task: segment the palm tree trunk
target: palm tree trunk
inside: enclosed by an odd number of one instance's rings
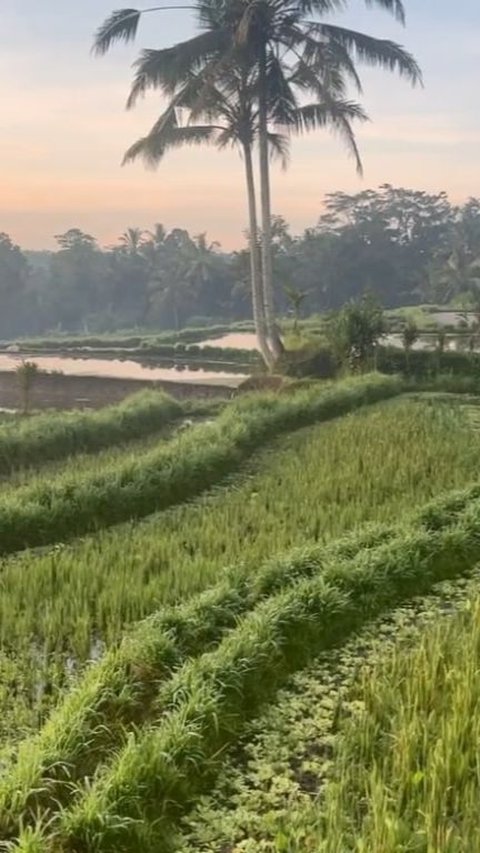
[[[267,367],[271,368],[274,360],[268,344],[267,330],[262,290],[259,252],[258,239],[258,230],[255,188],[251,146],[245,143],[243,147],[244,153],[249,215],[249,232],[252,302],[254,323],[260,350]]]
[[[273,354],[277,360],[283,352],[283,347],[275,321],[273,282],[271,211],[268,145],[267,103],[266,82],[266,48],[262,46],[259,59],[259,141],[262,224],[262,268],[263,296],[268,337]]]

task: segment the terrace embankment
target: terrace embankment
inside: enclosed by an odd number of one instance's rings
[[[155,388],[164,390],[177,399],[184,399],[190,397],[204,398],[219,397],[230,397],[234,384],[222,383],[208,383],[163,381],[87,376],[69,376],[59,373],[39,373],[36,377],[30,393],[30,402],[33,409],[52,408],[56,409],[97,408],[121,402],[128,396],[144,388]],[[11,409],[19,409],[23,405],[21,388],[15,373],[7,371],[0,371],[0,408]]]

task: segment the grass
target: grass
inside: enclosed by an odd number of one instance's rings
[[[39,414],[31,418],[17,418],[0,426],[0,475],[5,476],[18,469],[40,467],[52,461],[58,461],[79,453],[94,453],[114,445],[153,434],[182,416],[186,412],[182,404],[162,392],[152,391],[142,391],[118,405],[92,412],[57,413]]]
[[[56,712],[38,738],[25,742],[19,751],[18,762],[0,791],[1,832],[12,833],[16,818],[47,809],[71,796],[74,782],[93,774],[96,765],[122,746],[126,748],[128,729],[158,717],[182,692],[173,676],[173,686],[167,680],[186,657],[208,649],[249,610],[244,622],[257,626],[257,615],[271,606],[264,599],[270,597],[274,613],[277,600],[279,623],[275,630],[285,629],[283,604],[299,616],[297,593],[304,602],[304,614],[296,626],[301,633],[294,642],[289,634],[294,660],[310,652],[309,630],[322,643],[322,632],[317,636],[315,627],[303,622],[305,612],[313,616],[310,607],[330,586],[337,604],[346,593],[348,601],[336,607],[334,623],[327,614],[327,647],[336,636],[349,632],[356,620],[363,622],[371,612],[409,593],[413,586],[425,589],[438,577],[454,575],[470,565],[480,547],[478,488],[454,498],[458,515],[452,514],[452,499],[443,500],[444,514],[441,526],[441,503],[434,504],[435,528],[424,532],[423,527],[430,522],[431,512],[423,510],[414,524],[418,529],[377,529],[347,540],[330,549],[315,548],[273,561],[253,577],[232,571],[224,582],[190,604],[162,614],[142,626],[121,647],[90,672]],[[167,679],[158,705],[156,684]],[[253,663],[248,657],[240,659],[249,672]],[[248,696],[246,705],[253,710],[255,697]],[[268,677],[263,673],[262,684],[268,690]],[[275,650],[271,648],[271,665],[274,670]]]
[[[319,816],[329,782],[335,775],[335,755],[341,741],[344,724],[363,707],[358,687],[360,671],[364,678],[388,654],[411,648],[419,639],[427,627],[467,608],[472,595],[478,595],[480,572],[478,567],[468,576],[438,584],[425,596],[418,597],[405,603],[372,622],[345,643],[319,656],[303,670],[297,672],[259,716],[248,724],[240,742],[236,743],[226,758],[214,787],[182,821],[181,832],[175,842],[175,853],[216,853],[220,850],[248,853],[288,851],[292,853],[318,853]]]
[[[59,350],[73,348],[106,348],[129,349],[141,347],[143,343],[150,345],[160,344],[193,343],[209,339],[213,339],[232,332],[254,332],[253,324],[249,321],[242,321],[232,324],[225,323],[199,327],[186,327],[177,331],[128,330],[121,332],[104,333],[92,335],[75,335],[68,333],[57,336],[44,336],[26,339],[19,339],[24,349],[39,350]]]
[[[162,604],[176,602],[205,588],[224,566],[244,560],[253,566],[271,556],[273,542],[278,551],[306,543],[324,542],[368,521],[387,522],[445,489],[459,488],[473,479],[480,460],[480,436],[472,430],[462,408],[448,404],[399,400],[284,437],[274,448],[256,455],[243,477],[189,505],[176,507],[144,524],[108,530],[71,547],[58,548],[44,555],[27,554],[3,562],[0,607],[0,639],[2,647],[18,653],[25,648],[25,638],[36,637],[43,651],[67,652],[84,661],[91,652],[92,636],[111,644],[121,637],[125,624],[143,617]]]
[[[255,448],[279,434],[316,421],[328,420],[362,405],[393,396],[401,392],[402,384],[398,379],[371,375],[320,389],[316,388],[283,397],[275,395],[245,397],[229,406],[211,423],[198,425],[139,458],[133,455],[98,472],[66,471],[52,481],[38,480],[10,493],[4,492],[0,512],[0,553],[6,554],[24,548],[54,543],[131,519],[139,518],[191,498],[222,480],[226,474],[236,470]]]
[[[460,852],[480,849],[480,824],[478,804],[480,792],[480,769],[478,759],[478,744],[480,736],[480,683],[478,675],[480,656],[480,599],[476,596],[469,600],[461,614],[431,627],[410,652],[395,651],[365,677],[355,695],[358,711],[342,736],[336,758],[334,780],[329,788],[317,848],[332,853],[339,851],[371,851],[375,853],[395,853],[399,850]]]
[[[16,739],[40,724],[62,690],[68,687],[88,659],[119,643],[126,626],[164,606],[188,600],[218,580],[225,566],[243,563],[247,575],[272,556],[272,549],[282,551],[304,545],[323,544],[370,521],[389,523],[445,489],[459,488],[473,480],[480,461],[480,437],[470,424],[469,407],[432,398],[426,402],[402,399],[362,410],[330,423],[305,429],[280,439],[274,447],[256,454],[242,475],[192,503],[169,510],[140,525],[129,525],[104,532],[68,547],[57,547],[44,554],[27,553],[3,561],[0,604],[0,742]],[[435,522],[432,508],[429,524]]]
[[[267,599],[241,620],[216,649],[185,663],[160,689],[156,702],[158,724],[133,733],[125,746],[86,789],[69,811],[63,811],[55,831],[55,850],[125,851],[169,849],[173,828],[187,805],[209,787],[222,762],[222,750],[238,736],[244,725],[275,692],[289,674],[304,665],[313,654],[338,642],[373,616],[412,595],[429,589],[435,581],[460,574],[473,567],[480,557],[480,503],[476,499],[454,525],[437,531],[399,529],[396,539],[363,551],[350,560],[321,563],[322,571]]]
[[[58,687],[69,683],[66,663],[74,669],[89,657],[98,639],[115,648],[126,624],[169,602],[191,597],[214,581],[223,566],[237,561],[213,590],[172,611],[166,610],[140,628],[87,675],[37,739],[22,747],[17,773],[9,775],[10,789],[0,786],[0,815],[14,821],[50,799],[62,799],[60,782],[68,788],[116,749],[123,756],[128,729],[147,723],[169,708],[172,714],[184,688],[179,680],[172,695],[165,678],[180,666],[180,673],[190,672],[184,658],[206,649],[214,657],[243,624],[256,625],[255,618],[272,601],[289,600],[293,613],[307,615],[307,623],[296,622],[301,640],[311,621],[308,608],[317,594],[312,586],[299,610],[288,585],[297,577],[305,590],[325,558],[321,544],[369,520],[388,521],[441,490],[465,484],[475,476],[480,449],[473,408],[435,398],[394,400],[282,438],[275,447],[257,454],[241,477],[194,504],[174,508],[143,525],[103,532],[73,547],[4,561],[2,569],[0,680],[1,731],[19,734],[33,725],[27,709],[33,707],[39,724]],[[432,505],[419,517],[422,528],[414,542],[404,527],[397,546],[412,546],[410,572],[398,550],[389,563],[381,549],[381,562],[370,568],[392,595],[403,595],[412,582],[430,584],[438,573],[462,571],[462,540],[457,539],[453,553],[446,525],[473,536],[464,555],[468,564],[470,543],[474,548],[477,517],[468,507],[479,496],[478,487]],[[239,401],[234,412],[261,411],[268,428],[277,423],[279,408],[292,425],[311,413],[312,393],[289,398],[273,397]],[[336,553],[334,564],[366,566],[355,552],[368,540],[371,546],[393,533],[379,529],[348,541]],[[303,543],[307,549],[298,557],[273,560],[259,573],[258,566],[272,553],[272,542],[282,549]],[[299,662],[297,646],[288,650],[279,639],[288,663],[278,669],[278,685]],[[377,598],[366,593],[366,603],[355,593],[356,618],[366,618]],[[448,552],[432,573],[416,577],[416,571],[429,566],[439,544]],[[242,730],[248,713],[231,725],[230,711],[226,719],[228,744]],[[80,820],[78,832],[97,835],[98,826],[83,823],[74,809],[67,820]],[[269,697],[277,687],[274,683],[257,667],[256,673]],[[207,777],[196,776],[192,773],[192,797],[202,790]],[[262,660],[263,641],[259,634],[259,658],[251,656],[252,672]],[[159,706],[155,704],[158,680],[166,681]],[[46,696],[44,707],[33,698],[40,684]],[[98,813],[97,800],[85,797],[86,808]],[[285,626],[282,614],[274,634],[281,637]],[[263,699],[250,696],[252,713]],[[205,752],[207,770],[217,771]],[[307,659],[312,650],[307,637],[304,649]],[[390,565],[394,580],[381,574]],[[350,631],[347,619],[336,627]],[[67,831],[77,838],[74,822]],[[134,843],[151,843],[141,836]],[[200,686],[206,672],[199,670]]]

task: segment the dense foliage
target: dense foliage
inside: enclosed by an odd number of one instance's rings
[[[0,296],[3,308],[0,323],[0,336],[5,338],[54,330],[97,334],[104,331],[135,327],[171,328],[217,320],[229,321],[251,317],[248,252],[243,250],[227,254],[203,235],[193,237],[178,227],[168,232],[159,224],[150,232],[130,228],[113,248],[101,249],[94,238],[75,228],[57,237],[57,252],[23,252],[5,235],[0,236]],[[368,190],[352,195],[337,192],[328,196],[317,225],[294,237],[283,217],[273,217],[273,251],[277,307],[281,313],[299,313],[334,309],[369,290],[388,308],[433,299],[439,302],[476,295],[479,272],[480,244],[480,201],[472,199],[461,207],[454,207],[444,193],[435,194],[383,186],[378,191]]]

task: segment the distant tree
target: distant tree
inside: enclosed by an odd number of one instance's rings
[[[28,297],[28,287],[30,271],[28,261],[18,246],[14,244],[9,235],[0,232],[0,335],[10,338],[20,333],[24,327],[30,328],[32,321],[32,316],[35,312],[36,300]]]
[[[362,372],[370,366],[374,360],[375,350],[381,337],[385,332],[385,322],[383,309],[376,299],[369,295],[365,295],[358,301],[350,301],[339,311],[333,315],[327,329],[327,335],[333,350],[341,362],[349,367],[352,372]]]
[[[286,296],[291,307],[294,318],[294,324],[293,328],[294,334],[298,335],[299,333],[300,315],[302,306],[308,295],[308,291],[297,290],[295,287],[286,285],[284,288]]]
[[[419,337],[419,331],[417,326],[413,319],[409,318],[402,329],[402,341],[405,353],[407,372],[410,370],[410,354],[413,346]]]
[[[37,364],[34,362],[22,360],[16,369],[16,374],[21,392],[23,412],[24,415],[28,414],[30,407],[30,400],[31,392],[34,382],[40,371]]]
[[[140,254],[144,241],[144,231],[139,228],[128,228],[121,236],[119,241],[121,246],[127,254],[136,256]]]
[[[50,298],[51,313],[56,315],[59,324],[62,329],[89,331],[92,324],[97,324],[99,316],[108,309],[110,298],[108,279],[108,259],[106,254],[100,251],[94,238],[78,229],[74,228],[55,237],[60,249],[51,259],[51,278],[52,284]]]

